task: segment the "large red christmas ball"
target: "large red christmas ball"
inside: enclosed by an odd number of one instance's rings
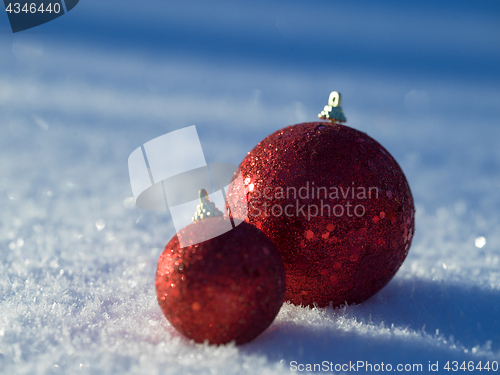
[[[228,218],[215,217],[198,221],[182,229],[166,246],[159,259],[155,283],[159,305],[167,319],[176,329],[189,338],[199,342],[207,340],[212,344],[223,344],[234,340],[238,344],[243,344],[255,338],[271,324],[283,304],[285,292],[285,273],[282,258],[274,245],[266,235],[256,228],[246,223],[242,223],[232,230],[218,236],[222,222]],[[179,244],[179,235],[182,243],[188,243],[190,237],[199,238],[200,231],[209,240],[182,248]]]
[[[331,300],[335,306],[362,302],[376,293],[390,281],[406,257],[414,234],[414,203],[408,183],[399,165],[384,147],[364,133],[339,124],[324,122],[315,122],[290,126],[275,132],[260,142],[245,158],[239,167],[244,184],[233,183],[227,197],[233,215],[261,229],[276,245],[284,260],[287,279],[286,299],[295,304],[327,306]]]

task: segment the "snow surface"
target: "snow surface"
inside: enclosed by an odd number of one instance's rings
[[[63,27],[46,24],[59,32],[75,29],[71,38],[49,33],[0,36],[0,350],[0,374],[290,374],[290,362],[343,364],[362,360],[374,364],[422,364],[426,374],[429,362],[439,361],[440,374],[446,361],[500,361],[500,221],[498,213],[500,201],[500,86],[497,72],[498,54],[490,49],[498,40],[498,13],[487,14],[457,7],[458,20],[420,12],[417,16],[427,20],[431,37],[414,32],[420,23],[405,24],[406,10],[392,15],[343,5],[342,10],[364,22],[348,41],[363,48],[363,31],[373,26],[374,37],[387,60],[366,64],[360,54],[334,66],[311,60],[287,64],[284,60],[301,55],[284,49],[285,59],[270,52],[282,38],[300,39],[295,48],[304,48],[323,32],[319,23],[310,28],[293,27],[293,15],[311,23],[315,13],[296,2],[285,11],[267,12],[264,3],[257,2],[256,11],[239,23],[223,23],[223,31],[239,30],[239,37],[252,48],[261,41],[265,51],[241,52],[236,44],[222,48],[223,37],[213,31],[213,52],[205,51],[201,42],[191,48],[170,44],[172,51],[157,51],[153,42],[134,28],[137,23],[145,23],[143,11],[131,26],[139,36],[128,43],[109,25],[113,39],[85,38],[85,23],[100,4],[88,0],[60,19]],[[217,346],[196,344],[179,335],[164,318],[156,302],[154,275],[158,256],[175,232],[168,213],[143,211],[133,205],[126,158],[138,146],[167,132],[196,123],[207,161],[239,163],[256,142],[283,126],[315,119],[333,89],[341,91],[348,124],[379,140],[396,158],[407,175],[417,205],[416,234],[408,257],[392,281],[379,293],[360,305],[338,308],[306,308],[285,304],[272,326],[250,344]],[[203,9],[191,14],[201,31],[213,29],[223,16],[207,9],[213,17],[202,18]],[[411,54],[390,68],[383,64],[413,50],[427,53],[416,68],[410,63]],[[188,13],[175,8],[171,13],[162,10],[150,21],[155,26],[163,21],[159,14],[171,19]],[[115,24],[126,25],[132,7],[116,13]],[[367,24],[371,20],[387,20],[394,23],[386,29]],[[93,21],[98,34],[105,16]],[[327,47],[322,39],[316,57]],[[102,13],[112,17],[108,2]],[[262,38],[269,34],[274,38],[267,45]],[[79,17],[73,27],[68,18]],[[403,49],[408,37],[413,45]],[[233,47],[241,57],[230,55]],[[238,7],[227,10],[239,14]]]

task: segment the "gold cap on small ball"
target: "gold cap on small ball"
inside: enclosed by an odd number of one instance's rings
[[[200,203],[197,205],[197,209],[192,220],[194,222],[204,219],[213,217],[224,216],[222,212],[217,208],[213,202],[210,202],[207,191],[204,188],[199,191],[199,199]]]

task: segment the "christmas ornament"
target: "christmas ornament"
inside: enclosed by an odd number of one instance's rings
[[[255,338],[271,324],[283,303],[285,291],[285,273],[282,258],[274,245],[266,235],[253,226],[243,222],[230,231],[219,235],[220,229],[228,219],[209,201],[205,190],[200,190],[200,203],[195,214],[194,222],[183,229],[167,244],[159,259],[156,276],[156,287],[158,302],[165,316],[178,331],[197,342],[207,341],[212,344],[223,344],[234,340],[238,344],[243,344]],[[199,238],[200,233],[210,240],[180,248],[179,239],[183,243],[196,243],[193,239]]]
[[[334,306],[361,302],[372,296],[389,282],[401,265],[408,253],[414,232],[414,203],[408,183],[399,165],[386,149],[365,133],[340,124],[346,120],[342,112],[340,94],[334,91],[319,117],[331,121],[298,124],[278,130],[259,143],[244,159],[239,167],[244,183],[232,183],[226,199],[233,216],[259,227],[276,245],[284,260],[287,279],[286,299],[295,304],[327,306],[331,300]],[[246,197],[246,203],[242,203],[242,197]]]

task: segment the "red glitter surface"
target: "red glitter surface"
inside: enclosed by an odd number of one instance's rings
[[[159,305],[168,320],[176,329],[189,338],[199,342],[207,340],[212,344],[223,344],[234,340],[238,344],[243,344],[253,339],[261,333],[272,323],[283,303],[285,292],[285,273],[282,259],[275,246],[267,236],[255,227],[243,222],[234,229],[219,236],[198,244],[180,248],[177,235],[172,238],[160,256],[158,264],[155,283]],[[201,231],[206,234],[217,233],[217,229],[226,218],[209,218],[194,223],[181,230],[178,234],[188,240],[192,234]]]
[[[284,260],[287,286],[285,298],[295,304],[327,306],[332,300],[334,305],[359,303],[374,295],[391,280],[407,256],[414,232],[414,203],[408,183],[401,169],[393,157],[377,142],[364,133],[342,125],[325,122],[315,122],[290,126],[273,133],[258,144],[245,158],[239,167],[245,184],[233,184],[226,197],[233,216],[261,228],[276,245]]]

